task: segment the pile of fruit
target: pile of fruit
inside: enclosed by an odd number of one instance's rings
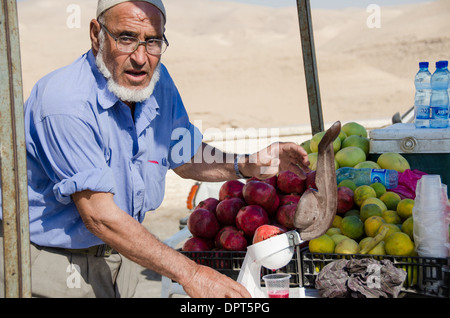
[[[360,124],[355,122],[350,122],[343,125],[339,135],[333,143],[335,155],[335,166],[336,170],[343,167],[382,169],[392,169],[401,172],[410,168],[408,161],[402,156],[396,153],[385,153],[380,156],[376,162],[368,160],[370,147],[370,140],[368,137],[368,133],[366,128]],[[318,146],[325,133],[325,131],[314,134],[311,139],[304,142],[300,145],[308,152],[311,170],[315,170],[317,161],[318,151]]]
[[[236,180],[225,182],[220,189],[218,199],[208,198],[198,204],[188,219],[188,227],[193,236],[183,246],[182,251],[208,251],[215,250],[246,251],[247,246],[263,239],[294,229],[293,218],[301,196],[307,188],[315,188],[315,174],[318,146],[325,132],[316,133],[310,140],[301,144],[308,153],[312,171],[304,181],[290,171],[282,171],[278,175],[266,180],[250,179],[245,183]],[[338,186],[338,205],[335,218],[331,228],[323,235],[309,242],[310,253],[367,254],[409,256],[415,253],[414,243],[412,210],[414,206],[414,199],[402,199],[398,194],[387,190],[380,182],[357,187],[351,180],[344,180]],[[410,167],[406,159],[398,153],[383,153],[376,162],[368,160],[370,142],[365,127],[355,122],[343,124],[339,137],[333,142],[336,169],[343,167],[389,169],[403,172]]]
[[[290,171],[282,171],[276,176],[263,180],[252,178],[245,183],[238,180],[227,181],[220,187],[218,199],[210,197],[200,202],[194,209],[189,217],[187,226],[193,237],[186,241],[182,247],[182,251],[208,251],[213,250],[246,251],[247,246],[274,235],[280,234],[294,229],[293,220],[299,200],[306,189],[310,187],[315,188],[315,170],[308,174],[306,181]]]
[[[409,256],[415,253],[413,230],[413,223],[412,210],[414,206],[414,199],[403,199],[394,192],[387,191],[381,183],[376,183],[355,187],[350,180],[344,180],[338,187],[338,210],[331,228],[324,235],[309,242],[310,252],[323,253],[388,255],[401,256]]]
[[[331,228],[324,235],[309,242],[310,252],[320,253],[389,255],[402,256],[412,255],[415,251],[414,244],[412,211],[414,204],[414,199],[402,199],[397,193],[389,191],[380,182],[357,187],[351,180],[343,180],[338,186],[338,204],[337,213]],[[368,160],[369,148],[370,144],[365,127],[352,121],[342,126],[341,133],[334,143],[336,169],[343,167],[382,169],[390,169],[402,172],[410,168],[408,161],[401,155],[397,153],[383,153],[376,162]],[[313,135],[312,139],[302,145],[309,153],[311,159],[311,168],[313,169],[318,144],[323,136],[323,132]]]

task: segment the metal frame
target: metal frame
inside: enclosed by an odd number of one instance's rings
[[[303,59],[305,75],[309,105],[312,134],[324,131],[324,126],[320,93],[318,74],[317,65],[314,42],[310,0],[297,0],[297,6],[303,55]]]
[[[29,222],[27,184],[26,153],[23,108],[22,76],[21,67],[19,34],[17,8],[16,0],[2,0],[0,10],[0,162],[1,168],[2,218],[4,237],[3,243],[4,255],[5,298],[31,298],[31,284]]]

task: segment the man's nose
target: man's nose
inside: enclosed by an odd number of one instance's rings
[[[135,63],[141,66],[145,64],[147,60],[147,53],[145,43],[140,43],[137,48],[133,53],[131,56],[131,57]]]

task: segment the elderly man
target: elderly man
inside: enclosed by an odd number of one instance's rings
[[[276,143],[258,153],[247,156],[225,154],[202,143],[201,133],[190,122],[179,94],[167,70],[160,60],[168,44],[165,34],[166,13],[161,0],[131,1],[99,0],[97,18],[90,23],[91,49],[72,64],[47,75],[37,83],[25,105],[26,146],[27,146],[33,296],[46,297],[133,297],[138,279],[136,263],[179,282],[190,297],[248,297],[249,293],[242,285],[210,268],[198,264],[160,242],[141,225],[146,211],[156,210],[163,200],[166,171],[172,168],[180,177],[206,181],[224,181],[245,176],[270,177],[282,169],[289,169],[303,176],[308,169],[307,153],[298,145],[291,143]],[[223,160],[206,163],[205,152]]]

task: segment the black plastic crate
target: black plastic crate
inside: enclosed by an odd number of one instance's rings
[[[325,266],[333,261],[343,259],[351,259],[372,258],[377,260],[386,259],[390,260],[396,267],[404,270],[407,274],[402,290],[404,292],[427,296],[445,298],[450,298],[450,258],[436,258],[410,257],[383,255],[371,255],[353,254],[349,255],[339,254],[311,253],[307,247],[301,249],[301,280],[300,282],[303,287],[315,288],[315,281],[321,269]]]
[[[199,264],[210,267],[227,276],[235,280],[237,280],[240,271],[246,254],[246,251],[233,252],[235,251],[204,251],[200,252],[180,252]],[[299,263],[298,261],[300,248],[297,246],[292,259],[286,266],[274,271],[276,272],[281,272],[291,274],[290,283],[291,288],[300,286]],[[273,271],[262,267],[261,271],[261,282],[264,286],[263,275],[274,273]]]

